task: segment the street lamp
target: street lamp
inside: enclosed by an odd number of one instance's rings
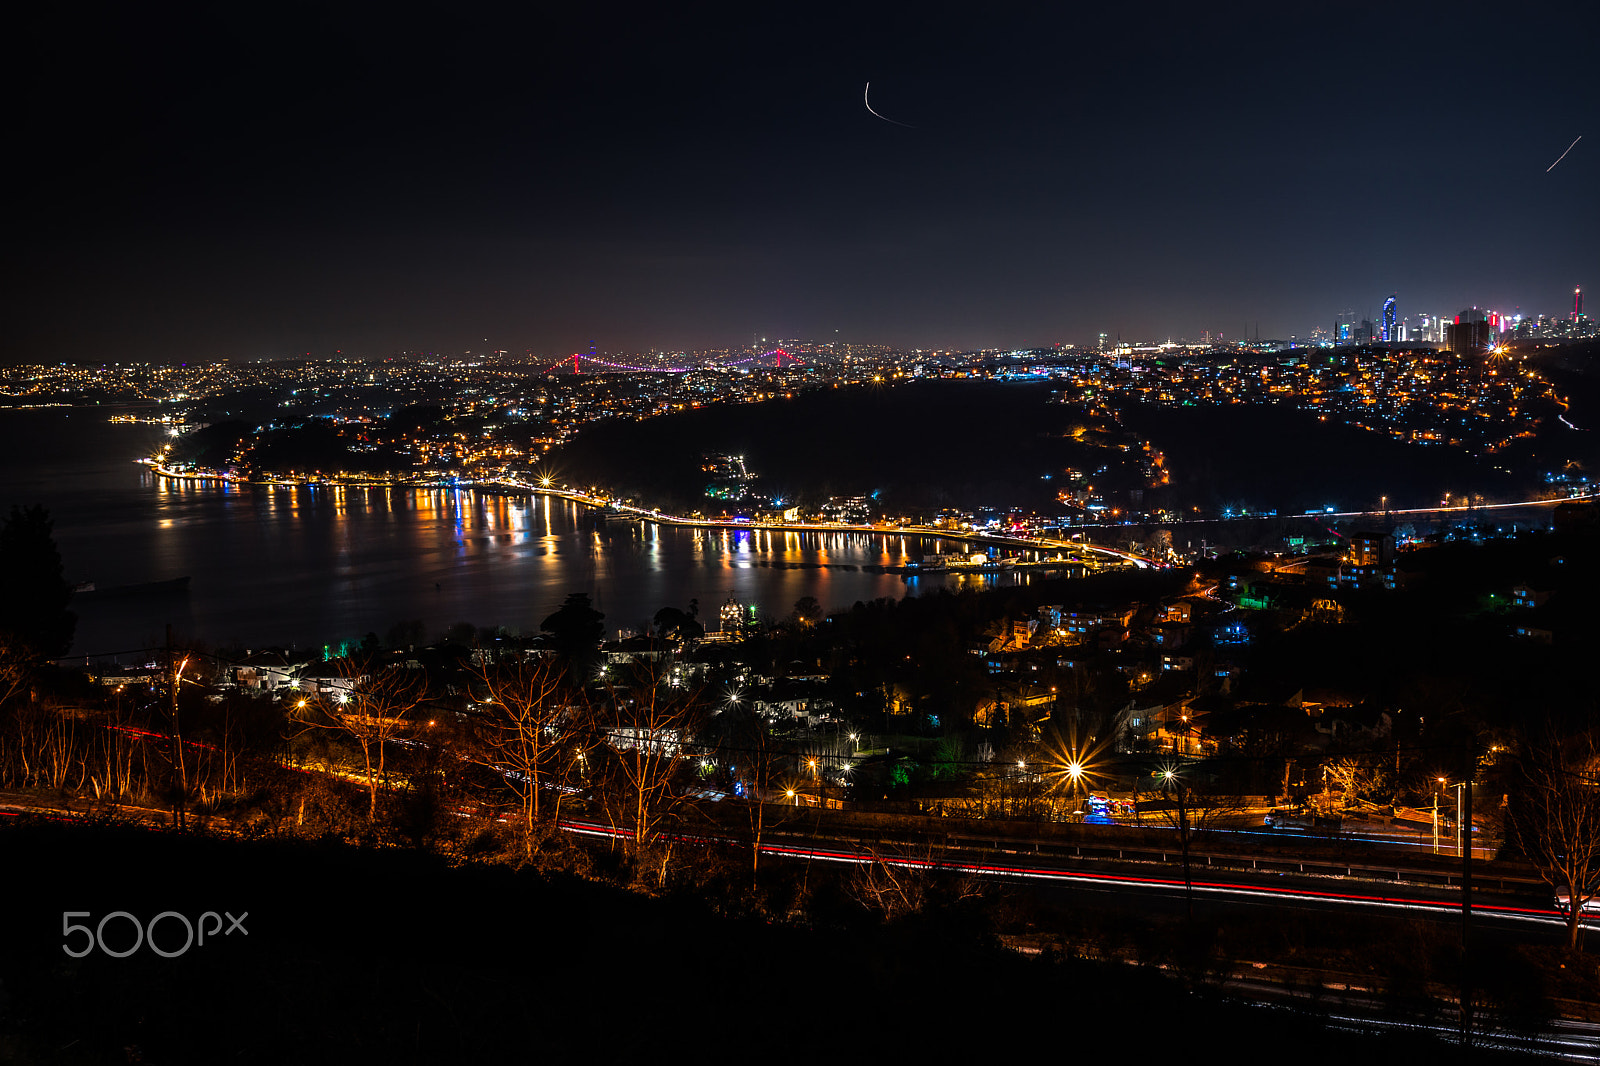
[[[1463,809],[1465,782],[1446,787],[1454,789],[1457,793],[1457,800],[1455,834],[1456,838],[1455,842],[1458,856],[1463,856],[1463,846],[1471,847],[1470,834],[1470,826],[1464,827],[1463,822]]]
[[[1193,923],[1193,897],[1191,868],[1189,852],[1189,826],[1182,787],[1174,768],[1169,766],[1163,769],[1161,773],[1163,791],[1176,799],[1178,819],[1178,827],[1183,866],[1188,920]]]
[[[1438,855],[1439,849],[1439,794],[1447,779],[1443,776],[1436,778],[1437,785],[1434,796],[1432,827],[1433,845],[1433,853]]]

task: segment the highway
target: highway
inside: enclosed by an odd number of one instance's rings
[[[762,844],[762,854],[781,861],[859,865],[880,862],[902,868],[978,877],[995,885],[1031,886],[1047,899],[1070,909],[1119,910],[1176,918],[1186,913],[1188,892],[1180,875],[1128,873],[1106,869],[1071,869],[1065,860],[969,858],[903,848],[887,850],[832,841],[806,842],[789,837]],[[1455,890],[1393,884],[1358,891],[1347,889],[1345,879],[1282,876],[1210,878],[1201,867],[1192,883],[1195,919],[1202,923],[1263,911],[1298,912],[1314,920],[1331,912],[1355,915],[1381,914],[1419,920],[1452,932],[1461,926],[1461,902]],[[1332,1028],[1368,1033],[1393,1032],[1430,1033],[1448,1042],[1460,1038],[1453,1001],[1438,1001],[1408,1017],[1397,1014],[1396,1004],[1369,980],[1239,960],[1233,972],[1215,975],[1214,986],[1228,997],[1265,1008],[1288,1009],[1316,1016]],[[1536,1031],[1514,1030],[1479,1023],[1473,1035],[1474,1046],[1533,1055],[1550,1060],[1593,1062],[1600,1058],[1600,1023],[1558,1017],[1545,1020]],[[1472,909],[1474,943],[1564,943],[1562,916],[1553,909],[1520,905],[1484,894]],[[563,820],[564,830],[596,838],[628,838],[629,831],[595,821]],[[729,840],[684,833],[683,841],[730,844]]]
[[[981,857],[972,849],[906,845],[877,846],[834,839],[810,839],[769,831],[761,853],[778,858],[855,865],[881,862],[901,868],[974,875],[1001,882],[1028,883],[1102,893],[1148,893],[1155,897],[1185,893],[1182,875],[1173,872],[1173,863],[1159,864],[1161,874],[1125,872],[1138,865],[1157,866],[1140,860],[1033,855],[997,859],[991,850]],[[1461,908],[1458,889],[1350,876],[1310,873],[1300,876],[1264,867],[1259,873],[1230,869],[1223,878],[1204,864],[1205,854],[1195,854],[1192,887],[1197,897],[1260,906],[1278,906],[1304,910],[1382,911],[1458,922]],[[1519,930],[1523,940],[1562,936],[1562,915],[1552,907],[1531,906],[1490,895],[1480,886],[1473,910],[1474,921],[1485,926]],[[628,839],[630,830],[585,819],[562,819],[562,829],[581,836]],[[710,832],[683,832],[673,837],[686,842],[744,846],[733,839]],[[1308,860],[1303,866],[1331,869],[1347,865]],[[1353,881],[1363,884],[1361,890],[1345,890]]]

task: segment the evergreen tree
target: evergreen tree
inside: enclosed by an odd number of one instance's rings
[[[589,595],[574,592],[568,596],[560,608],[541,622],[540,629],[549,634],[551,645],[568,665],[569,675],[581,682],[592,676],[592,668],[598,658],[598,647],[604,635],[604,615],[591,607]]]
[[[64,579],[61,557],[53,538],[53,522],[47,510],[37,505],[25,509],[15,505],[0,529],[0,640],[11,652],[10,658],[51,659],[65,655],[71,646],[77,616],[67,608],[73,591]]]

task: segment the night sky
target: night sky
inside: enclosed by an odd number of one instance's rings
[[[37,5],[7,35],[14,74],[7,170],[12,177],[1,359],[19,361],[232,358],[502,349],[549,354],[736,346],[781,336],[938,348],[1088,343],[1101,331],[1133,338],[1308,334],[1346,308],[1371,315],[1396,290],[1402,315],[1481,307],[1564,314],[1578,282],[1600,293],[1600,67],[1591,5],[1436,6],[1059,4],[1009,9],[962,5],[755,5],[680,13],[670,5],[564,5],[506,13],[282,5]]]

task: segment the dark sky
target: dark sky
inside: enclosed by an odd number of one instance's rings
[[[234,4],[203,7],[37,5],[7,42],[16,73],[6,170],[22,185],[9,199],[4,360],[237,357],[498,348],[562,355],[594,342],[609,351],[741,345],[760,335],[941,347],[1088,343],[1099,330],[1135,337],[1307,333],[1346,308],[1372,313],[1395,290],[1403,314],[1478,306],[1563,314],[1577,282],[1600,292],[1600,72],[1590,5],[1107,4],[747,6],[745,10],[571,4],[520,13]],[[872,117],[861,100],[870,79],[874,108],[911,129]],[[1585,137],[1551,173],[1545,169],[1577,135]]]

